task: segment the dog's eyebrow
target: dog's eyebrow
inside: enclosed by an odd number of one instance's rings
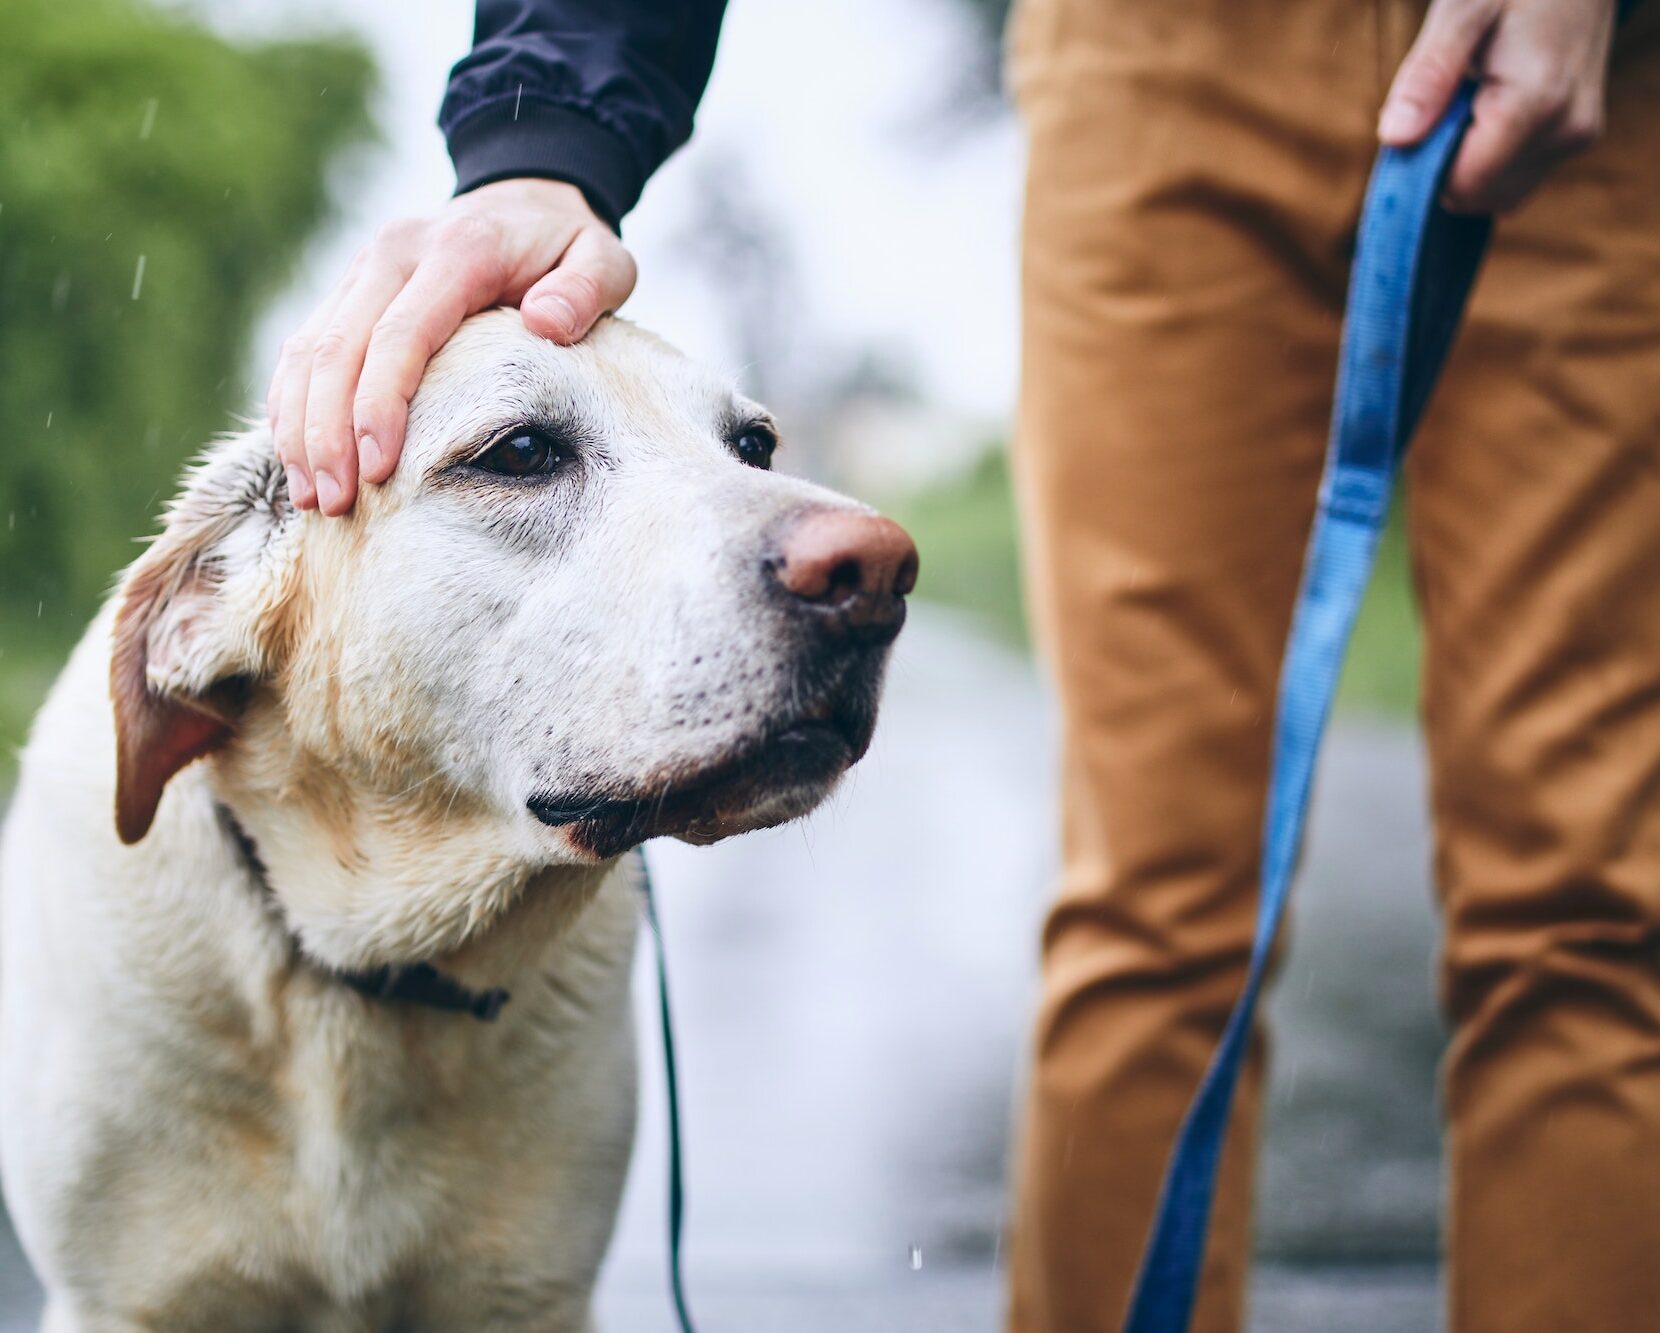
[[[771,413],[757,405],[733,402],[728,404],[724,413],[721,429],[721,439],[732,442],[747,431],[759,428],[769,432],[777,442],[781,437],[779,425]]]

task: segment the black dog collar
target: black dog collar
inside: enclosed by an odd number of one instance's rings
[[[450,1012],[464,1012],[481,1021],[493,1021],[510,997],[509,991],[501,987],[477,992],[425,962],[402,966],[385,966],[367,971],[330,970],[330,974],[359,993],[377,1000],[408,1002]]]
[[[401,965],[388,965],[361,971],[333,969],[312,963],[313,967],[370,999],[415,1004],[448,1012],[465,1013],[484,1023],[494,1020],[511,997],[509,991],[501,987],[476,991],[424,961]],[[254,841],[229,808],[221,804],[216,807],[219,818],[270,910],[281,918],[281,909]],[[306,956],[292,930],[288,932],[292,949],[302,958]]]

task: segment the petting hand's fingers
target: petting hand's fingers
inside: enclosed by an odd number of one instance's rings
[[[431,356],[446,342],[467,316],[490,305],[500,296],[503,280],[500,256],[473,226],[461,226],[432,248],[377,323],[365,355],[353,409],[357,437],[373,437],[389,474],[402,450],[409,403]]]
[[[1415,143],[1431,129],[1469,69],[1471,61],[1496,19],[1499,7],[1497,0],[1433,0],[1417,37],[1394,78],[1379,118],[1378,135],[1383,144],[1399,146]]]
[[[368,440],[361,447],[353,434],[352,403],[365,354],[376,323],[406,283],[412,265],[379,243],[370,250],[314,347],[303,419],[305,452],[320,510],[331,516],[349,511],[356,497],[360,453],[378,452]],[[372,475],[365,467],[364,474],[369,481],[382,481],[391,470],[377,454]]]
[[[346,280],[334,288],[297,333],[284,342],[279,358],[279,365],[268,399],[268,411],[274,401],[272,421],[275,452],[285,469],[291,501],[301,509],[314,507],[316,494],[306,459],[304,442],[305,404],[309,388],[313,350],[320,334],[332,318],[349,284],[353,266]]]
[[[618,308],[632,292],[637,274],[634,259],[612,232],[597,223],[580,231],[553,268],[527,292],[521,304],[521,314],[528,330],[567,345],[582,339],[600,316]]]
[[[354,280],[360,261],[355,257],[341,281],[331,290],[324,301],[314,310],[298,332],[286,339],[279,350],[277,363],[265,399],[267,420],[275,432],[281,410],[292,389],[291,381],[297,371],[304,378],[309,369],[310,348],[324,321],[338,303],[344,290]]]
[[[301,331],[287,339],[283,348],[274,429],[275,453],[284,466],[292,502],[301,509],[314,507],[316,494],[306,459],[304,443],[305,403],[308,390],[312,352],[318,330],[331,314],[339,295],[336,291],[313,315]]]
[[[275,430],[285,377],[285,368],[287,364],[287,345],[279,349],[277,361],[265,395],[264,404],[268,424]]]
[[[279,352],[278,362],[266,395],[265,404],[268,422],[275,430],[279,413],[293,373],[297,370],[308,373],[309,348],[322,328],[327,317],[338,305],[344,293],[354,282],[364,262],[365,254],[361,252],[353,258],[341,280],[307,320],[298,333],[286,340]]]
[[[275,452],[285,471],[290,499],[300,509],[312,508],[316,497],[305,462],[303,435],[305,393],[309,363],[309,344],[301,333],[286,340],[272,389],[276,407],[272,415]]]

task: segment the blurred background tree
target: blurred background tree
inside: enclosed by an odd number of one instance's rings
[[[0,8],[0,346],[0,737],[5,771],[44,688],[118,569],[131,559],[185,459],[247,409],[245,362],[256,317],[328,213],[330,164],[371,137],[372,62],[359,43],[345,37],[245,44],[225,39],[183,12],[159,10],[137,0],[7,0]]]
[[[954,10],[960,33],[960,59],[938,88],[929,90],[924,119],[933,123],[930,128],[948,138],[982,129],[986,122],[1008,109],[1003,75],[1004,37],[1012,0],[945,0],[947,8]],[[925,142],[934,136],[924,135]]]

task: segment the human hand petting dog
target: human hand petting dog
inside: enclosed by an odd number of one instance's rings
[[[544,179],[513,179],[487,184],[451,200],[432,217],[391,222],[354,259],[341,281],[296,334],[285,341],[265,403],[294,504],[341,516],[353,507],[360,480],[379,484],[391,476],[402,450],[408,406],[428,361],[469,315],[497,304],[517,304],[530,331],[564,345],[580,340],[601,315],[618,307],[635,287],[636,269],[632,257],[575,186]]]
[[[1443,197],[1446,206],[1459,212],[1498,213],[1515,209],[1565,159],[1595,143],[1602,132],[1608,62],[1615,22],[1615,0],[1432,0],[1418,36],[1397,73],[1380,116],[1378,134],[1384,145],[1402,146],[1417,142],[1435,125],[1463,77],[1474,77],[1478,83],[1473,122],[1449,173]]]

